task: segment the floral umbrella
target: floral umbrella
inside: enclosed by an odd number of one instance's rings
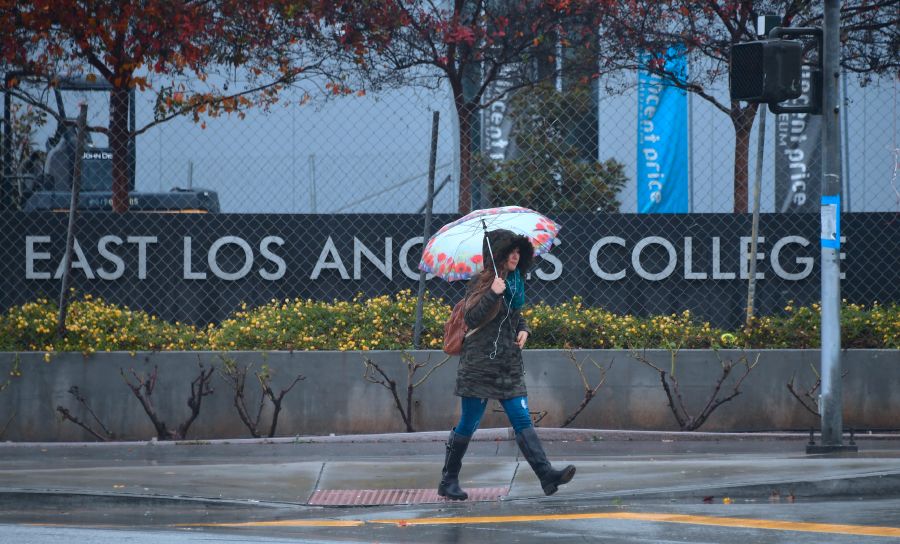
[[[419,269],[450,281],[469,279],[481,271],[483,267],[482,249],[485,232],[500,229],[505,229],[528,237],[532,244],[535,256],[548,252],[561,226],[539,213],[527,208],[516,206],[506,206],[495,208],[476,210],[463,217],[444,226],[428,240],[425,246]]]

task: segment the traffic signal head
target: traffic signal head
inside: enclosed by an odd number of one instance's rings
[[[730,64],[730,96],[732,100],[740,100],[751,102],[775,103],[799,97],[801,93],[801,72],[803,45],[799,40],[769,39],[731,45]]]

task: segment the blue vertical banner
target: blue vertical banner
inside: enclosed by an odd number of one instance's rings
[[[639,213],[688,213],[689,204],[687,93],[646,70],[647,63],[658,62],[664,65],[664,69],[684,80],[687,75],[687,62],[683,47],[671,47],[663,58],[644,55],[638,83],[637,162],[637,208]]]

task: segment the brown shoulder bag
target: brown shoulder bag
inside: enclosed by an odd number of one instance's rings
[[[469,330],[465,322],[466,303],[467,297],[461,300],[454,306],[448,319],[444,325],[443,350],[447,355],[460,355],[462,351],[463,342],[466,337],[476,332],[488,322],[496,316],[499,306],[476,328]]]

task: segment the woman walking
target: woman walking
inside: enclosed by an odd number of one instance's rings
[[[547,459],[540,440],[533,426],[528,408],[522,353],[530,331],[520,311],[525,302],[525,275],[533,258],[533,247],[527,237],[503,229],[487,232],[483,247],[484,270],[469,281],[467,288],[465,320],[468,329],[460,357],[455,394],[461,398],[461,418],[449,436],[438,494],[453,500],[465,500],[469,495],[459,487],[459,471],[471,437],[478,427],[489,399],[499,399],[516,434],[516,441],[523,455],[539,478],[545,495],[553,495],[559,486],[572,480],[576,469],[572,464],[561,470],[555,470]]]

